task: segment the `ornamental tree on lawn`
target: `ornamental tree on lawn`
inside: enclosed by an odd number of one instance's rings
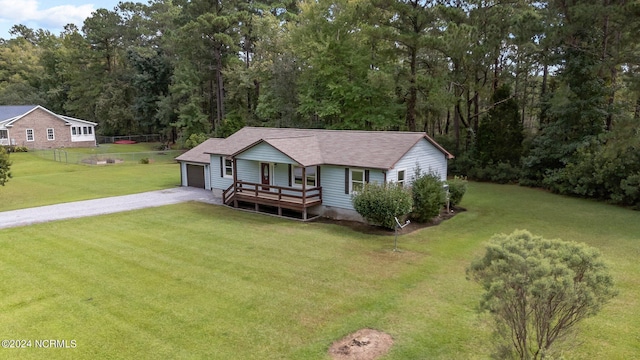
[[[484,256],[473,261],[467,272],[471,278],[482,285],[484,292],[480,304],[480,310],[489,312],[495,320],[495,331],[501,341],[497,346],[497,358],[540,359],[552,354],[551,347],[573,330],[580,321],[598,313],[602,306],[616,295],[612,278],[597,249],[578,243],[559,240],[548,240],[525,231],[517,231],[509,235],[496,235],[490,240]]]

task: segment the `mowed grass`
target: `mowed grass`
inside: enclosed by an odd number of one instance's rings
[[[0,211],[4,211],[74,201],[129,194],[162,189],[180,185],[180,169],[178,163],[128,164],[118,164],[95,166],[62,163],[40,158],[34,153],[13,153],[10,158],[13,163],[11,169],[13,177],[4,186],[0,186]],[[108,151],[114,151],[131,148],[122,148],[128,146],[138,146],[134,149],[143,150],[148,148],[148,144],[140,145],[110,145]]]
[[[385,331],[394,336],[394,346],[385,359],[484,359],[490,356],[491,337],[487,319],[474,312],[481,290],[465,277],[465,269],[473,257],[482,254],[484,242],[496,233],[509,233],[516,229],[526,229],[546,237],[582,241],[599,248],[612,271],[620,293],[600,314],[582,324],[578,337],[564,349],[565,359],[632,359],[640,355],[640,263],[640,213],[594,202],[562,197],[529,188],[472,183],[462,205],[468,210],[437,226],[399,237],[400,252],[393,252],[393,236],[366,235],[341,226],[319,223],[303,223],[198,203],[190,203],[110,215],[0,230],[0,270],[4,281],[0,282],[0,336],[4,339],[53,339],[76,340],[76,349],[1,349],[3,358],[150,358],[257,359],[328,359],[327,349],[334,340],[366,326]]]

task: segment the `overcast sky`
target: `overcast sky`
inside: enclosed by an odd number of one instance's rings
[[[66,24],[73,23],[80,29],[85,19],[91,16],[92,12],[99,8],[105,8],[109,10],[113,10],[121,0],[0,0],[0,38],[10,39],[9,30],[15,25],[22,24],[35,30],[42,28],[50,31],[58,36]]]

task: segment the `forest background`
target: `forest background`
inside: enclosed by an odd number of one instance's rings
[[[121,2],[115,9],[97,9],[80,27],[70,23],[60,34],[16,24],[11,30],[12,39],[0,39],[0,105],[38,104],[60,114],[97,122],[99,135],[162,134],[167,140],[190,146],[209,136],[227,136],[243,126],[258,126],[427,132],[457,157],[450,164],[450,173],[481,180],[539,186],[561,193],[594,198],[640,209],[640,0],[511,0],[493,1],[471,0],[284,0],[280,1],[153,0],[147,3]]]

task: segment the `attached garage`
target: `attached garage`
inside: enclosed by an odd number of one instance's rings
[[[208,140],[179,156],[175,159],[180,163],[181,179],[181,185],[185,186],[201,188],[211,190],[211,181],[210,166],[211,156],[208,152],[215,150],[216,145],[224,139],[214,138]]]
[[[202,188],[206,188],[205,173],[205,165],[186,164],[186,173],[187,181],[186,186],[193,187]]]

